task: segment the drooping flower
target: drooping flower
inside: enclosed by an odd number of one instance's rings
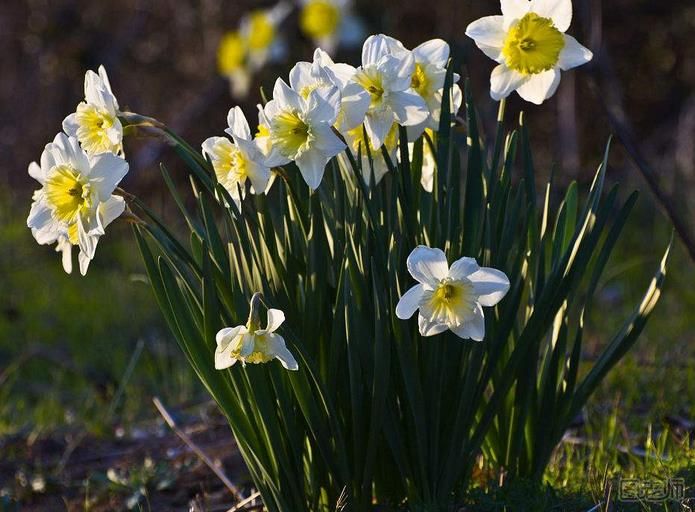
[[[419,246],[412,251],[407,260],[407,266],[411,275],[419,283],[408,290],[400,299],[396,308],[396,315],[401,319],[408,319],[419,309],[419,331],[422,336],[433,336],[449,329],[461,338],[482,341],[485,334],[485,324],[482,306],[495,306],[506,295],[510,284],[506,274],[493,268],[479,267],[475,259],[466,257],[457,260],[449,267],[444,251],[423,246]]]
[[[233,142],[224,137],[211,137],[205,140],[202,145],[203,153],[207,155],[210,159],[218,181],[229,193],[239,206],[244,196],[247,179],[251,184],[252,193],[260,194],[266,191],[271,172],[264,164],[265,157],[253,139],[248,123],[241,108],[237,106],[229,110],[227,119],[229,127],[224,131],[232,137]]]
[[[235,97],[244,98],[248,95],[251,79],[251,75],[247,62],[248,52],[246,40],[239,31],[230,31],[223,36],[218,47],[217,57],[218,69],[221,74],[229,80],[232,93]]]
[[[299,15],[300,28],[305,35],[309,37],[318,45],[331,55],[339,44],[349,46],[359,44],[364,32],[361,21],[352,13],[352,0],[301,0],[301,9]]]
[[[367,185],[377,185],[389,170],[388,165],[382,153],[382,148],[376,149],[365,134],[364,125],[360,125],[344,133],[348,146],[357,158],[358,152],[361,157],[361,161],[362,177]],[[393,124],[384,140],[382,147],[385,148],[392,163],[395,165],[397,161],[397,156],[399,136],[397,124]],[[369,158],[370,154],[372,161],[370,166]],[[374,177],[372,180],[372,169]],[[349,165],[346,161],[345,165]]]
[[[264,66],[266,62],[279,60],[283,58],[287,50],[285,42],[278,32],[278,27],[291,11],[291,5],[285,1],[281,1],[269,9],[256,9],[247,14],[241,21],[240,32],[246,43],[251,71],[257,70]]]
[[[267,120],[271,149],[265,164],[270,168],[294,161],[306,182],[313,191],[318,187],[322,179],[326,165],[330,159],[345,149],[345,145],[332,130],[338,114],[340,102],[340,95],[338,89],[334,87],[327,90],[317,89],[311,91],[306,99],[286,84],[282,79],[278,79],[274,85],[273,99],[266,104],[264,113]]]
[[[362,124],[370,102],[370,94],[360,85],[351,81],[357,70],[352,66],[342,63],[335,63],[327,53],[318,47],[313,54],[313,62],[298,62],[292,69],[289,75],[291,87],[307,100],[310,93],[318,88],[324,95],[333,94],[332,89],[337,88],[340,94],[340,107],[335,126],[339,132],[344,133]]]
[[[420,183],[424,190],[429,193],[433,193],[434,181],[434,176],[436,168],[436,155],[432,152],[432,147],[427,139],[423,139],[423,146],[421,176]],[[429,140],[434,142],[436,135],[434,130],[426,127],[425,132],[429,138]],[[409,142],[409,154],[412,162],[415,143],[413,142]]]
[[[41,184],[42,188],[35,192],[27,224],[39,244],[58,244],[58,250],[62,252],[64,269],[69,273],[72,268],[70,256],[71,246],[76,245],[80,247],[79,262],[81,274],[86,274],[87,268],[95,253],[99,237],[105,234],[105,228],[125,210],[125,203],[122,197],[113,195],[115,188],[128,171],[128,163],[120,157],[111,153],[104,153],[88,156],[80,146],[77,139],[59,133],[52,143],[47,144],[42,154],[40,164],[32,163],[29,167],[29,174]]]
[[[118,117],[119,108],[117,100],[112,91],[104,66],[99,66],[98,74],[90,70],[86,72],[84,85],[85,101],[78,104],[76,111],[65,118],[62,125],[66,134],[77,139],[86,153],[92,155],[107,152],[122,154],[123,127]]]
[[[411,81],[412,88],[425,100],[430,114],[425,123],[425,127],[435,130],[439,128],[443,89],[446,75],[446,68],[448,63],[450,50],[449,45],[441,39],[435,39],[425,42],[412,50],[415,66]],[[462,105],[462,93],[460,88],[457,84],[460,78],[459,74],[454,74],[450,101],[451,113],[456,114]]]
[[[278,359],[286,370],[298,370],[298,364],[294,357],[287,348],[284,338],[275,332],[285,320],[285,314],[280,310],[270,308],[267,312],[267,325],[265,329],[260,328],[258,318],[254,311],[254,302],[252,298],[251,307],[251,313],[247,325],[243,325],[221,329],[216,336],[217,347],[215,353],[215,368],[219,370],[229,368],[239,361],[244,365],[266,363],[274,359]]]
[[[430,114],[424,99],[411,87],[415,63],[411,52],[405,49],[400,42],[382,34],[370,36],[364,43],[362,53],[362,65],[351,80],[362,86],[370,95],[370,103],[365,120],[365,127],[372,143],[377,149],[381,147],[394,122],[404,126],[413,126],[424,122]]]
[[[491,76],[491,95],[496,101],[506,97],[515,90],[525,100],[539,105],[554,94],[559,84],[561,72],[585,64],[593,58],[592,52],[577,42],[575,38],[566,34],[572,19],[572,0],[501,0],[502,15],[484,17],[470,24],[465,32],[486,55],[499,63],[494,69]]]

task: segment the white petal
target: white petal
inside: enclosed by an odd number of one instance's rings
[[[423,288],[421,284],[417,284],[409,289],[404,295],[402,295],[396,307],[396,316],[400,319],[405,320],[411,318],[413,314],[417,311],[423,292]]]
[[[487,267],[483,267],[475,272],[467,276],[473,285],[476,295],[478,295],[478,302],[483,306],[490,307],[496,305],[506,294],[510,286],[509,278],[502,271]]]
[[[43,171],[39,164],[35,162],[31,162],[28,167],[28,174],[37,181],[43,185],[45,179]]]
[[[295,358],[287,348],[284,339],[280,336],[276,334],[268,334],[269,340],[269,344],[271,345],[271,349],[275,356],[281,363],[284,368],[288,370],[294,371],[298,370],[298,364]]]
[[[561,70],[568,70],[582,65],[592,60],[593,56],[592,52],[583,46],[573,37],[566,34],[564,35],[565,45],[560,54],[558,65]]]
[[[388,42],[383,34],[369,36],[364,42],[362,50],[362,66],[375,65],[379,60],[379,59],[390,52]]]
[[[388,100],[397,121],[402,125],[407,126],[416,125],[426,120],[429,116],[429,110],[425,102],[420,95],[411,89],[403,91],[392,92],[388,94]]]
[[[481,18],[468,25],[465,32],[467,36],[473,39],[478,48],[484,52],[489,57],[499,62],[501,61],[501,52],[506,35],[504,24],[504,16],[489,16]]]
[[[415,70],[415,61],[411,52],[407,52],[399,55],[388,55],[382,58],[378,64],[382,77],[382,84],[385,90],[392,91],[403,91],[411,87],[412,77]]]
[[[273,91],[273,100],[277,101],[277,106],[281,109],[290,109],[298,111],[304,111],[304,103],[300,95],[289,87],[281,78],[277,78]],[[269,118],[273,117],[270,113],[266,112]]]
[[[57,225],[53,218],[51,210],[45,201],[41,199],[32,203],[29,215],[27,219],[27,225],[32,231],[37,230],[34,235],[39,244],[53,243],[58,235],[52,234],[49,236],[48,232],[55,232],[57,229]],[[37,238],[38,233],[41,239]]]
[[[527,0],[501,0],[501,8],[504,19],[504,29],[507,30],[512,23],[524,17],[530,11],[531,2]]]
[[[572,4],[571,0],[532,0],[530,10],[542,17],[551,19],[558,30],[564,33],[570,26],[572,18]]]
[[[61,252],[61,261],[64,271],[68,274],[72,274],[72,246],[66,238],[63,238],[58,241],[56,248],[56,252]]]
[[[218,346],[223,346],[223,348],[239,334],[243,334],[247,329],[243,326],[238,326],[234,327],[229,327],[221,329],[216,335],[216,342]]]
[[[451,329],[458,337],[465,339],[471,339],[475,341],[483,341],[485,334],[485,324],[483,311],[480,305],[477,305],[472,315],[465,322],[458,326],[452,326]]]
[[[320,150],[310,149],[302,154],[296,161],[296,163],[307,185],[313,190],[317,189],[321,182],[328,159]]]
[[[274,309],[270,308],[272,309],[268,309],[267,316],[267,326],[265,330],[268,332],[273,332],[279,328],[285,320],[284,312],[278,309]]]
[[[421,245],[413,250],[407,259],[407,267],[411,275],[420,283],[433,287],[448,276],[449,268],[446,257],[443,251],[437,248],[431,248]]]
[[[370,95],[362,86],[354,82],[350,82],[345,87],[342,92],[341,109],[342,115],[339,116],[339,124],[338,129],[344,132],[352,129],[363,123],[365,116],[370,104]]]
[[[527,77],[509,68],[502,64],[500,64],[494,68],[491,75],[490,84],[491,87],[490,92],[492,98],[497,101],[507,97],[512,92],[529,80]]]
[[[339,89],[334,86],[330,87],[323,87],[315,89],[310,94],[308,99],[307,118],[311,123],[327,123],[331,125],[336,121],[340,107],[340,101],[341,97]]]
[[[450,50],[449,45],[444,41],[440,39],[432,39],[421,44],[412,51],[416,62],[423,63],[432,64],[439,67],[446,67],[449,58]]]
[[[439,334],[447,330],[448,326],[445,324],[431,321],[425,317],[421,314],[419,314],[418,321],[419,331],[422,336],[431,336]]]
[[[271,168],[287,164],[292,160],[282,155],[277,147],[272,147],[270,152],[267,156],[263,163],[267,167]]]
[[[328,75],[331,81],[342,89],[346,86],[356,73],[356,68],[348,64],[342,63],[328,65]]]
[[[257,194],[261,194],[266,191],[271,175],[270,169],[254,161],[250,160],[247,163],[247,173],[252,185],[253,193]]]
[[[62,127],[64,132],[69,136],[77,137],[77,131],[79,127],[77,120],[77,113],[72,113],[65,118],[62,123]]]
[[[312,64],[308,62],[297,62],[290,71],[289,78],[291,88],[298,92],[300,92],[303,88],[311,85],[316,82],[315,76],[313,77],[311,72],[312,68]]]
[[[125,209],[125,201],[123,197],[113,195],[107,201],[99,205],[99,212],[101,224],[105,228],[112,222],[122,214]]]
[[[78,256],[78,260],[81,276],[85,276],[92,259],[84,253],[80,251]],[[70,268],[72,266],[70,263]]]
[[[100,201],[105,201],[110,198],[115,188],[127,173],[130,165],[122,158],[110,153],[101,153],[90,158],[91,166],[91,170],[89,176],[89,181],[96,190]]]
[[[85,256],[87,258],[91,260],[94,256],[98,242],[99,234],[89,234],[89,227],[84,226],[83,221],[81,216],[78,216],[77,222],[78,228],[78,239],[80,250]]]
[[[228,111],[227,121],[229,128],[225,130],[225,132],[235,137],[242,138],[248,140],[252,138],[248,122],[243,112],[239,106],[236,106]]]
[[[542,104],[545,100],[551,97],[556,91],[560,82],[560,69],[553,69],[531,76],[531,78],[517,89],[517,93],[525,100],[538,105]]]
[[[395,120],[394,113],[389,109],[383,109],[370,112],[366,115],[364,124],[367,134],[375,150],[381,148],[385,139]]]
[[[347,147],[335,134],[330,126],[326,125],[318,125],[313,128],[312,132],[314,137],[313,143],[316,149],[320,150],[326,158],[330,158],[340,153]]]
[[[468,257],[463,257],[453,263],[449,271],[449,277],[456,280],[461,280],[468,277],[472,274],[480,269],[475,259]]]

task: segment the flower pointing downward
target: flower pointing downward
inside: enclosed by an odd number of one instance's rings
[[[523,99],[539,105],[554,94],[560,82],[560,72],[585,64],[593,58],[592,52],[564,32],[569,28],[572,17],[572,0],[501,0],[502,16],[489,16],[476,20],[467,27],[466,33],[486,55],[499,63],[491,74],[491,95],[493,99],[500,100],[516,90]]]
[[[443,250],[418,245],[408,257],[407,266],[410,273],[419,283],[406,292],[400,299],[396,308],[396,315],[401,319],[408,319],[419,309],[419,331],[422,336],[432,336],[443,332],[448,329],[461,338],[482,341],[485,334],[485,325],[482,307],[494,306],[505,296],[509,288],[509,280],[503,272],[492,268],[479,267],[475,259],[466,257],[456,260],[450,268]]]
[[[239,361],[244,365],[248,363],[255,364],[265,363],[275,359],[279,359],[284,368],[290,370],[298,370],[298,364],[294,357],[286,347],[285,340],[275,332],[285,320],[285,315],[280,309],[268,309],[267,316],[267,325],[265,329],[260,329],[260,319],[259,310],[262,294],[256,293],[251,300],[250,313],[247,325],[225,328],[219,331],[216,336],[217,348],[215,354],[215,368],[219,370],[229,368]]]

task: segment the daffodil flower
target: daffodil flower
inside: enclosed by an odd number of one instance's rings
[[[301,9],[299,15],[299,22],[302,32],[331,55],[338,45],[351,46],[359,43],[364,34],[362,23],[352,12],[352,0],[301,0]]]
[[[219,44],[217,54],[218,69],[221,75],[225,76],[229,80],[231,89],[232,95],[239,98],[243,98],[247,96],[249,91],[251,79],[251,73],[248,67],[248,51],[246,39],[239,31],[230,31],[223,36]]]
[[[326,165],[330,159],[345,149],[345,145],[333,131],[332,126],[336,121],[340,104],[340,95],[336,86],[328,90],[316,89],[311,91],[306,99],[286,84],[282,79],[278,79],[274,85],[273,99],[266,104],[264,112],[267,119],[271,146],[270,153],[265,163],[270,168],[294,161],[306,182],[312,190],[318,188],[323,176]]]
[[[291,87],[306,99],[313,90],[320,89],[325,95],[333,94],[332,89],[337,88],[340,94],[340,107],[335,126],[339,132],[344,133],[362,125],[365,115],[370,104],[370,94],[360,85],[351,81],[357,70],[352,66],[342,63],[335,63],[327,53],[318,47],[313,54],[313,62],[298,62],[292,69],[289,75]]]
[[[202,145],[202,150],[210,159],[218,181],[230,194],[239,207],[244,195],[247,180],[251,182],[251,189],[254,194],[260,194],[266,191],[271,172],[264,164],[265,157],[253,139],[247,120],[239,106],[230,109],[228,116],[228,128],[224,131],[233,138],[233,142],[224,137],[211,137],[205,140]]]
[[[360,125],[344,133],[346,141],[355,156],[359,153],[361,158],[362,177],[367,185],[377,185],[389,170],[388,165],[382,153],[382,149],[376,149],[367,136],[366,138],[364,126]],[[398,154],[398,144],[399,138],[398,125],[394,123],[385,138],[382,147],[386,148],[390,159],[394,164],[397,160]],[[370,166],[369,158],[370,154],[372,161]],[[373,170],[374,179],[372,181],[372,168]],[[344,165],[349,165],[349,162],[344,162]]]
[[[90,70],[86,72],[84,85],[85,101],[78,104],[76,112],[65,118],[63,122],[63,129],[67,135],[77,138],[87,154],[92,155],[107,152],[122,154],[123,127],[118,117],[119,106],[111,88],[109,80],[104,67],[100,66],[97,74]]]
[[[268,309],[267,316],[267,326],[263,330],[254,319],[253,302],[252,298],[252,312],[247,325],[243,325],[221,329],[216,335],[215,368],[219,370],[228,368],[240,361],[244,366],[248,363],[255,364],[266,363],[274,359],[278,359],[286,370],[298,370],[298,364],[291,352],[287,349],[285,339],[275,332],[285,320],[285,315],[280,309]]]
[[[496,101],[506,97],[515,90],[525,100],[539,105],[554,94],[559,84],[561,71],[568,70],[586,63],[592,59],[592,52],[577,42],[574,37],[564,34],[571,24],[572,14],[572,0],[501,0],[502,15],[484,17],[470,24],[465,32],[486,55],[499,63],[494,69],[491,76],[491,95]]]
[[[58,250],[62,252],[64,269],[69,273],[73,266],[65,261],[70,258],[71,250],[67,244],[80,246],[79,260],[80,270],[83,276],[95,254],[99,237],[105,234],[105,228],[125,210],[125,203],[122,197],[113,195],[115,188],[128,171],[128,162],[112,153],[104,153],[88,156],[80,146],[78,140],[61,133],[56,136],[53,142],[46,145],[39,164],[33,163],[29,166],[29,174],[41,184],[42,188],[35,192],[27,224],[39,244],[58,244]]]
[[[433,152],[431,146],[427,140],[423,140],[423,147],[421,173],[420,183],[424,190],[429,193],[433,193],[434,181],[434,175],[436,168],[436,157]],[[433,141],[435,140],[435,131],[431,128],[426,128],[424,132],[428,135],[429,139]],[[415,143],[413,142],[408,142],[409,154],[412,162]]]
[[[482,306],[495,306],[505,295],[509,288],[509,280],[503,272],[492,268],[479,267],[475,259],[466,257],[457,260],[449,267],[444,251],[423,246],[419,246],[412,251],[407,260],[407,267],[413,278],[419,283],[406,292],[400,299],[396,308],[396,316],[401,319],[408,319],[419,309],[419,331],[422,336],[433,336],[449,329],[461,338],[482,341],[485,334],[485,324]]]
[[[411,80],[411,86],[425,101],[430,113],[423,128],[438,130],[441,110],[443,90],[450,51],[449,45],[441,39],[434,39],[423,43],[411,51],[416,65]],[[452,114],[458,113],[462,103],[462,91],[456,83],[461,77],[454,73],[450,104]],[[415,139],[415,133],[411,134],[412,128],[409,128],[409,139]]]
[[[424,122],[429,117],[429,111],[423,98],[411,87],[415,64],[412,53],[405,49],[399,41],[381,34],[371,36],[365,41],[362,51],[362,65],[351,80],[361,85],[370,95],[370,103],[365,120],[365,126],[370,139],[376,150],[381,147],[394,122],[404,126],[413,126]]]
[[[240,32],[246,43],[248,54],[249,64],[253,71],[260,69],[269,61],[277,61],[283,58],[287,50],[285,42],[278,33],[278,27],[291,11],[291,5],[285,1],[281,1],[273,7],[268,9],[258,9],[250,12],[241,20]]]

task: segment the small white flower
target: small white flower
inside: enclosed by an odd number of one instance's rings
[[[220,41],[217,52],[218,71],[229,80],[232,95],[239,98],[245,98],[248,94],[251,82],[251,74],[248,64],[248,54],[247,41],[239,31],[230,31],[225,34]]]
[[[414,126],[422,123],[429,117],[429,111],[423,98],[412,89],[411,85],[415,64],[412,53],[405,49],[400,42],[382,34],[370,36],[365,42],[362,51],[362,65],[351,80],[361,85],[370,95],[370,102],[365,121],[365,127],[372,143],[377,149],[381,147],[394,122],[404,126]]]
[[[35,192],[27,224],[38,243],[43,244],[58,243],[58,250],[63,252],[63,262],[66,272],[71,272],[72,265],[66,263],[66,258],[71,258],[66,242],[80,247],[79,261],[81,274],[85,274],[91,260],[94,256],[99,237],[105,233],[105,228],[125,210],[125,203],[122,197],[112,195],[115,188],[128,171],[128,162],[112,153],[104,153],[88,156],[80,146],[78,140],[61,133],[57,135],[52,143],[47,144],[42,154],[40,165],[33,163],[29,165],[29,174],[41,184],[42,188]]]
[[[336,121],[340,104],[340,94],[336,86],[327,90],[319,89],[312,90],[306,99],[286,84],[282,79],[278,79],[274,85],[273,99],[266,104],[264,113],[267,120],[271,149],[265,164],[270,168],[294,161],[299,169],[304,179],[311,189],[315,190],[321,182],[328,161],[345,149],[345,145],[333,131],[332,126]]]
[[[275,332],[285,320],[284,312],[277,309],[269,309],[267,313],[267,327],[263,329],[250,325],[224,328],[218,332],[216,336],[217,348],[215,352],[215,368],[219,370],[229,368],[239,361],[244,365],[248,363],[256,364],[269,362],[274,359],[279,359],[284,368],[290,370],[298,370],[298,364],[294,357],[287,348],[284,339]]]
[[[113,93],[104,67],[100,66],[97,74],[90,70],[86,72],[84,85],[85,101],[78,104],[76,112],[65,118],[63,122],[63,129],[67,135],[77,138],[87,154],[92,155],[107,152],[118,154],[122,153],[123,128],[118,117],[119,105]]]
[[[251,189],[253,193],[260,194],[266,191],[271,172],[268,167],[264,165],[265,158],[252,136],[248,123],[242,110],[238,106],[231,109],[228,114],[228,128],[224,131],[232,137],[233,142],[224,137],[211,137],[205,140],[202,145],[203,153],[209,157],[213,166],[218,181],[228,191],[239,207],[244,195],[247,180],[251,182]]]
[[[457,260],[449,267],[444,251],[423,246],[417,246],[408,257],[407,264],[409,272],[419,283],[406,292],[400,299],[396,308],[396,315],[401,319],[408,319],[419,309],[419,331],[422,336],[436,335],[449,329],[461,338],[482,341],[485,334],[485,325],[482,306],[494,306],[504,297],[509,288],[509,280],[503,272],[491,268],[479,267],[475,259],[466,257]]]
[[[312,91],[319,89],[325,95],[332,94],[331,88],[337,88],[340,94],[340,108],[335,125],[339,132],[344,133],[362,124],[370,104],[370,94],[360,85],[351,81],[357,70],[352,66],[342,63],[335,63],[327,53],[318,47],[313,54],[313,62],[298,62],[290,72],[290,86],[307,100]]]
[[[587,63],[593,58],[592,52],[580,44],[571,36],[564,34],[570,25],[572,17],[572,0],[501,0],[502,15],[484,17],[470,24],[465,32],[486,55],[499,63],[491,74],[491,95],[496,101],[506,97],[515,90],[525,100],[539,105],[554,94],[559,84],[561,72]]]
[[[269,61],[278,61],[284,58],[287,51],[287,46],[284,40],[278,33],[278,27],[291,11],[291,5],[285,1],[281,1],[273,7],[268,9],[258,9],[251,12],[241,19],[240,32],[246,44],[249,62],[252,72],[261,68]]]
[[[423,43],[414,49],[412,53],[415,62],[415,66],[411,81],[411,86],[425,101],[429,110],[430,114],[425,123],[426,128],[438,130],[441,110],[443,91],[450,51],[449,45],[441,39],[434,39]],[[459,74],[454,74],[450,103],[452,114],[457,114],[462,104],[462,91],[456,83],[460,78]],[[409,139],[417,138],[410,133],[413,128],[409,128]]]
[[[299,22],[301,30],[317,44],[332,55],[338,45],[351,46],[358,45],[364,35],[364,29],[362,23],[352,12],[352,0],[301,0],[301,9],[299,15]]]

